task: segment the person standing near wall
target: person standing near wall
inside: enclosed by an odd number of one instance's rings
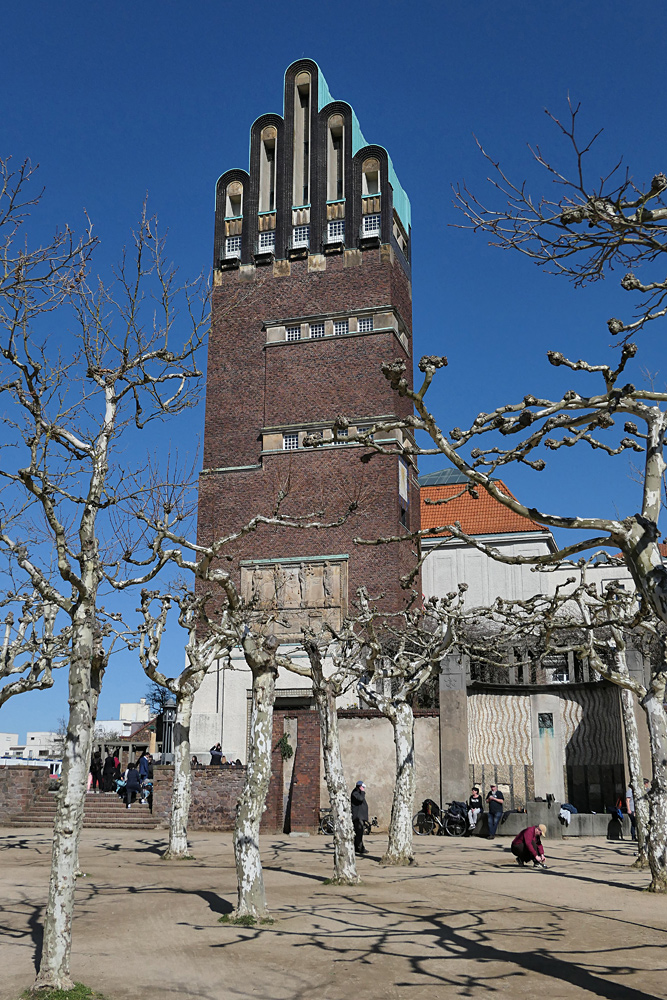
[[[362,780],[357,782],[355,787],[351,794],[351,809],[354,832],[354,846],[356,855],[363,855],[368,853],[363,843],[364,823],[368,821],[369,812],[365,794],[366,786]]]
[[[489,839],[494,839],[503,814],[504,804],[504,797],[503,793],[499,791],[496,784],[491,784],[489,792],[486,797],[489,812],[488,819]]]

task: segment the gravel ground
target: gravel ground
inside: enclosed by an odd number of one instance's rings
[[[359,863],[362,885],[345,889],[322,884],[330,874],[331,845],[327,837],[264,838],[262,844],[268,900],[276,923],[249,929],[219,924],[220,916],[231,911],[236,896],[231,834],[196,833],[191,836],[195,862],[166,863],[159,858],[165,839],[149,830],[144,837],[131,830],[83,830],[80,860],[86,876],[78,886],[72,962],[73,977],[117,1000],[196,998],[222,1000],[261,997],[270,1000],[340,1000],[358,995],[371,1000],[421,1000],[428,997],[599,998],[634,1000],[667,999],[667,898],[640,892],[649,879],[631,869],[632,845],[595,840],[559,841],[547,847],[550,870],[519,869],[509,851],[509,840],[416,838],[416,867],[383,869],[378,863],[386,841],[380,834],[366,839],[371,853]],[[14,1000],[32,980],[39,950],[50,859],[50,837],[46,830],[0,829],[0,1000]]]

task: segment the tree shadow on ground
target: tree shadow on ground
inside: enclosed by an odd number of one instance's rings
[[[436,989],[435,995],[479,996],[484,992],[507,991],[508,980],[521,978],[523,992],[526,988],[525,977],[531,977],[532,996],[544,991],[559,995],[559,984],[568,984],[588,995],[606,1000],[656,1000],[656,996],[628,983],[628,978],[640,974],[645,969],[644,949],[657,951],[664,943],[613,946],[576,951],[567,944],[571,937],[565,920],[590,915],[581,909],[568,909],[566,913],[541,907],[535,920],[515,906],[495,907],[484,910],[455,910],[416,914],[404,905],[393,908],[341,893],[335,913],[316,904],[311,907],[280,907],[280,923],[270,928],[251,928],[245,938],[271,933],[284,940],[287,948],[317,948],[333,962],[378,965],[388,959],[404,961],[410,976],[393,982],[395,988],[406,990],[430,986]],[[289,917],[308,918],[313,929],[306,932],[289,929]],[[657,977],[665,977],[667,966],[650,970]],[[235,940],[210,945],[214,948],[234,947]]]

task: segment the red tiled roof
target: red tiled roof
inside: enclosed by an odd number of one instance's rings
[[[421,524],[422,530],[446,524],[460,523],[462,530],[468,535],[480,535],[519,532],[544,531],[549,530],[534,521],[525,518],[507,508],[493,498],[481,487],[476,488],[480,498],[474,499],[463,484],[453,483],[447,485],[429,486],[422,486],[420,491],[421,509]],[[513,498],[513,495],[502,481],[496,479],[495,484],[507,495]],[[445,504],[432,505],[424,503],[426,499],[441,501],[456,497]]]
[[[658,543],[659,552],[663,559],[667,559],[667,543]]]

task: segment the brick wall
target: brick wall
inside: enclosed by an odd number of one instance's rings
[[[267,345],[263,322],[394,305],[409,329],[411,325],[411,295],[409,279],[387,246],[355,254],[327,256],[324,271],[308,271],[308,260],[291,260],[287,276],[274,275],[272,266],[219,272],[216,276],[208,362],[204,456],[205,471],[250,465],[254,468],[226,472],[206,471],[199,480],[198,538],[203,542],[234,531],[257,513],[270,514],[280,489],[289,488],[281,512],[295,515],[316,514],[324,520],[337,520],[354,500],[359,510],[339,528],[326,531],[263,530],[242,540],[230,554],[236,559],[306,557],[323,554],[349,553],[348,595],[351,601],[359,585],[385,595],[386,606],[401,607],[405,596],[397,581],[412,565],[411,545],[376,548],[354,546],[353,538],[401,534],[397,456],[374,456],[368,464],[362,464],[360,448],[312,449],[261,456],[261,427],[334,420],[338,414],[354,417],[388,415],[405,416],[412,410],[408,402],[394,393],[380,371],[381,362],[403,357],[411,380],[412,359],[392,332]],[[407,528],[419,529],[419,495],[412,481]]]
[[[318,713],[309,709],[274,710],[273,730],[272,771],[265,812],[262,819],[261,831],[269,833],[296,832],[316,832],[319,820],[320,794],[320,734]],[[286,810],[284,804],[284,764],[278,744],[285,731],[285,719],[297,719],[296,747],[292,761],[293,767]],[[289,819],[286,825],[286,811]]]
[[[31,807],[37,799],[48,792],[49,784],[49,768],[25,765],[0,767],[0,826],[15,816],[19,816]]]
[[[236,815],[236,805],[242,791],[246,772],[245,767],[209,767],[193,768],[192,775],[192,801],[188,825],[190,830],[215,830],[228,831],[233,829]],[[160,825],[168,827],[169,823],[174,770],[172,766],[155,766],[154,770],[153,787],[154,791],[153,804],[153,816]]]

